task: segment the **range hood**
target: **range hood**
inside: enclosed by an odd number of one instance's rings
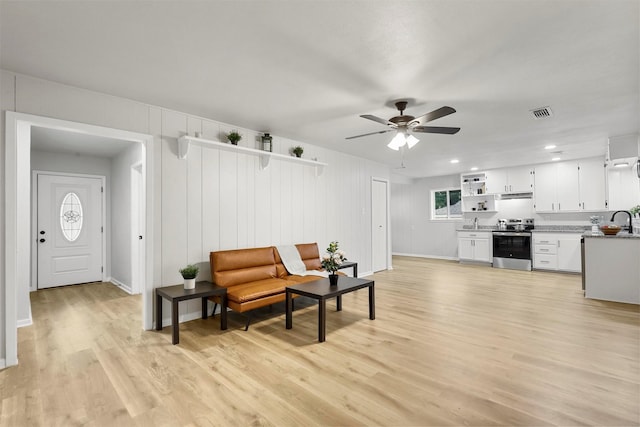
[[[533,197],[533,193],[531,192],[522,192],[518,193],[504,193],[500,195],[500,199],[502,200],[521,199],[532,199]]]

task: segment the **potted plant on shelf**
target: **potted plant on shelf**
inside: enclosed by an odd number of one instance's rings
[[[238,145],[238,143],[242,138],[242,136],[235,130],[234,130],[227,134],[227,138],[231,144],[236,145]]]
[[[302,154],[303,154],[304,150],[301,146],[295,146],[291,151],[296,157],[301,158]]]
[[[184,289],[195,289],[195,280],[197,275],[199,271],[199,267],[196,265],[190,264],[185,267],[179,270],[180,274],[181,274],[184,280]]]
[[[328,252],[323,256],[321,263],[323,268],[329,272],[330,286],[336,286],[338,281],[338,276],[336,273],[342,263],[347,260],[344,251],[339,249],[337,241],[332,241],[326,251]]]

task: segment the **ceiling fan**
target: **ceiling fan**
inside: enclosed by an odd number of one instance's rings
[[[394,104],[401,114],[387,120],[371,115],[361,115],[360,117],[386,125],[389,129],[358,135],[344,138],[348,140],[371,135],[397,131],[396,135],[388,145],[389,148],[397,150],[406,144],[411,149],[419,140],[410,133],[425,133],[454,134],[458,132],[461,128],[453,127],[446,127],[424,126],[424,124],[456,112],[454,108],[448,106],[444,106],[421,116],[417,117],[409,115],[403,115],[407,105],[407,101],[398,101]]]

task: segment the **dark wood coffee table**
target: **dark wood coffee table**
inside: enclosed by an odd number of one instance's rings
[[[197,282],[194,289],[184,289],[184,285],[179,285],[156,288],[156,330],[162,330],[162,298],[169,300],[172,304],[172,342],[174,345],[179,343],[179,334],[178,311],[179,302],[197,298],[202,298],[202,319],[207,319],[207,301],[209,296],[219,296],[221,299],[221,330],[227,330],[226,288],[218,286],[210,282],[204,281]]]
[[[375,302],[374,281],[371,280],[340,276],[337,286],[330,286],[329,279],[325,278],[315,281],[290,286],[286,288],[286,329],[292,329],[292,313],[293,309],[292,298],[293,294],[304,296],[318,300],[319,305],[318,312],[318,338],[319,342],[324,342],[326,334],[326,300],[332,298],[337,297],[337,311],[341,311],[342,307],[341,295],[365,288],[369,288],[369,319],[375,320]]]

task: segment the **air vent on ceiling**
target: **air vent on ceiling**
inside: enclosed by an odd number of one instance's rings
[[[552,116],[552,112],[551,108],[547,106],[548,107],[543,107],[531,110],[530,110],[536,120],[548,118]]]

